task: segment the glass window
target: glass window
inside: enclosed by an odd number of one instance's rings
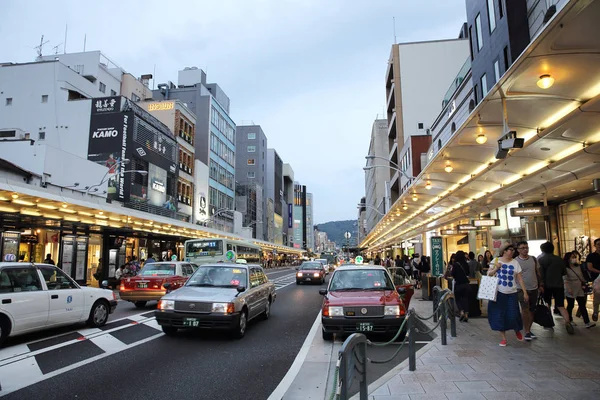
[[[268,282],[268,278],[264,272],[265,271],[260,270],[259,275],[261,285],[262,284],[266,284]]]
[[[247,165],[255,165],[255,159],[248,159],[247,161]]]
[[[481,17],[479,13],[476,17],[475,21],[476,29],[477,46],[478,50],[481,50],[483,46],[483,40],[481,22]]]
[[[142,269],[140,274],[143,276],[171,275],[175,275],[176,271],[176,264],[158,263],[152,263],[144,266]]]
[[[344,290],[396,290],[388,274],[383,270],[358,269],[356,270],[342,270],[336,271],[331,279],[329,290],[331,291]]]
[[[190,286],[204,286],[229,287],[246,286],[247,278],[247,273],[245,268],[241,268],[225,266],[201,265],[185,285]]]
[[[7,106],[11,106],[13,102],[13,98],[6,98],[6,101],[5,105]]]
[[[485,73],[481,78],[482,97],[482,98],[486,96],[488,92],[487,77]]]
[[[99,83],[99,90],[103,93],[107,92],[106,91],[106,85],[104,83],[100,82]]]
[[[49,290],[75,289],[77,286],[63,271],[55,267],[40,267],[39,268],[45,280]]]
[[[498,82],[500,78],[499,61],[500,60],[496,60],[494,63],[494,70],[495,78],[495,82]]]
[[[255,178],[255,172],[251,171],[250,170],[247,174],[247,177],[250,178]]]
[[[256,133],[251,132],[247,134],[247,139],[252,140],[256,139]]]
[[[47,103],[48,101],[48,95],[42,95],[41,98],[41,102],[43,103]]]
[[[494,31],[496,26],[496,21],[494,4],[494,0],[487,0],[488,15],[489,21],[490,33]]]
[[[182,264],[182,275],[185,276],[190,276],[193,274],[194,270],[190,264]]]
[[[251,268],[250,271],[250,287],[253,288],[258,286],[261,284],[260,275],[260,274],[257,268]]]
[[[252,152],[250,153],[256,152],[256,146],[247,146],[247,152]]]
[[[38,274],[35,268],[31,267],[27,267],[23,268],[19,267],[13,268],[6,268],[0,271],[0,293],[24,292],[31,291],[37,291],[42,289]]]

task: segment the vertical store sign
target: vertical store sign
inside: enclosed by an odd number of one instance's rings
[[[124,177],[125,167],[122,161],[127,158],[133,123],[133,114],[129,112],[125,113],[121,112],[121,96],[92,99],[92,104],[88,152],[88,160],[92,161],[104,166],[108,169],[107,174],[108,180],[107,199],[128,202],[130,191],[130,185],[126,185]],[[88,186],[92,186],[99,183],[93,182]]]
[[[293,228],[293,205],[292,203],[288,203],[288,228]]]
[[[443,246],[442,237],[438,236],[433,236],[430,238],[432,255],[431,260],[432,276],[439,276],[443,274]]]

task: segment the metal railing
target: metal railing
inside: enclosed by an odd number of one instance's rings
[[[456,324],[455,301],[453,293],[448,289],[443,290],[437,285],[433,290],[434,299],[433,304],[433,313],[426,317],[419,315],[413,308],[409,309],[404,320],[395,336],[387,342],[383,343],[371,342],[364,334],[354,333],[347,338],[339,351],[334,378],[334,387],[329,398],[331,400],[348,400],[350,391],[358,384],[358,391],[361,400],[368,399],[367,368],[369,363],[378,364],[384,364],[394,360],[406,343],[408,343],[409,363],[409,371],[416,371],[416,333],[428,334],[440,327],[441,345],[447,345],[447,323],[450,318],[450,329],[452,337],[456,337]],[[405,336],[399,347],[388,360],[375,360],[368,358],[367,353],[368,346],[374,346],[383,347],[394,343],[405,332]],[[430,329],[423,329],[418,327],[417,320],[428,320],[432,318],[436,325]]]

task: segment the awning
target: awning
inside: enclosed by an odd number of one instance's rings
[[[360,246],[375,250],[427,231],[434,230],[462,219],[477,217],[496,208],[513,202],[534,203],[547,200],[553,202],[593,192],[592,180],[600,177],[600,39],[600,1],[571,1],[555,16],[515,62],[443,148],[430,161],[407,191],[403,193]],[[522,149],[513,149],[505,159],[495,159],[499,139],[504,135],[502,99],[504,95],[509,129],[517,132],[517,137],[526,139]],[[546,90],[538,87],[537,82],[544,74],[550,74],[555,84]],[[487,138],[486,144],[477,144],[476,137],[482,134]],[[444,170],[448,164],[452,167],[451,173]],[[401,207],[405,202],[408,207],[406,211]]]

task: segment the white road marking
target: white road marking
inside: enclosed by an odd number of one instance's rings
[[[307,356],[314,338],[320,328],[321,322],[321,312],[319,312],[300,350],[288,371],[274,391],[271,394],[268,398],[268,400],[281,400],[291,385],[298,374]]]
[[[2,385],[2,389],[0,392],[0,398],[4,395],[30,385],[33,382],[39,381],[44,378],[44,376],[35,359],[36,358],[27,358],[4,367],[0,367],[0,382]]]

